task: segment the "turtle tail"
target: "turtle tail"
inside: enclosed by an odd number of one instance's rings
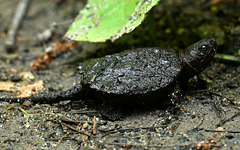
[[[66,91],[64,91],[48,94],[50,95],[43,94],[45,93],[39,94],[35,95],[37,96],[25,97],[0,97],[0,101],[12,102],[16,102],[21,103],[27,100],[28,100],[34,103],[55,103],[64,100],[76,100],[76,99],[81,97],[81,91],[82,87],[81,85],[77,85],[72,88]]]

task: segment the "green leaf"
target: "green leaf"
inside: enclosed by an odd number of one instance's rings
[[[109,40],[114,41],[125,33],[128,33],[135,29],[144,19],[146,14],[153,6],[157,4],[161,0],[89,0],[85,7],[80,12],[73,23],[70,27],[65,36],[67,38],[74,40],[80,41],[99,42],[103,42],[109,39]]]

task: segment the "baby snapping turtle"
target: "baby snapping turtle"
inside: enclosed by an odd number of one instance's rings
[[[129,102],[132,101],[142,102],[155,101],[162,101],[169,95],[175,96],[173,95],[174,89],[187,82],[190,78],[204,70],[213,58],[216,52],[217,44],[215,39],[204,39],[190,46],[186,50],[178,52],[173,49],[167,48],[141,48],[134,50],[129,50],[116,54],[94,59],[84,62],[78,67],[81,79],[81,83],[69,90],[49,95],[39,95],[31,97],[21,98],[0,98],[0,100],[21,102],[28,99],[34,102],[52,103],[68,99],[77,100],[91,98],[101,98],[117,102],[125,100]]]

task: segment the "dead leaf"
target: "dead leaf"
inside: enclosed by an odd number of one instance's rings
[[[17,83],[10,81],[6,81],[0,82],[0,91],[5,91],[9,92],[18,93],[20,92],[20,94],[15,97],[28,97],[32,96],[37,92],[44,89],[43,82],[44,81],[40,80],[32,83],[27,83],[23,81]]]

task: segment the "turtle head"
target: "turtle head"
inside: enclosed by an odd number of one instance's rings
[[[212,39],[205,39],[201,40],[194,44],[193,44],[186,49],[188,50],[182,51],[179,54],[179,55],[182,61],[183,65],[186,69],[185,70],[191,74],[191,76],[195,75],[199,73],[204,70],[211,61],[216,53],[217,48],[217,44],[215,39],[211,38]]]

